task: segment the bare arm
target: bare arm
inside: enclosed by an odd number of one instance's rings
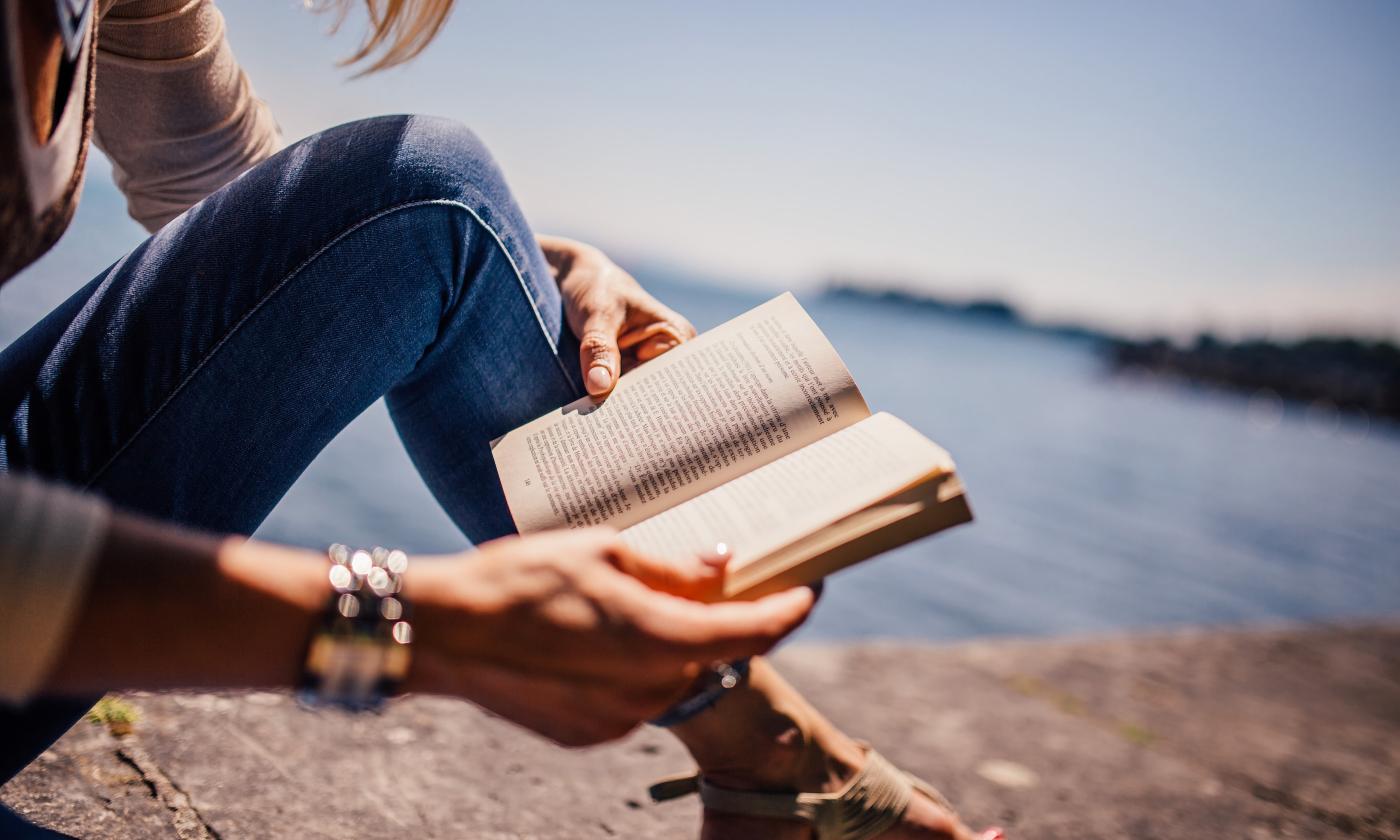
[[[663,710],[686,690],[704,663],[764,652],[803,621],[813,602],[811,590],[797,589],[750,603],[706,604],[666,592],[700,592],[716,584],[723,568],[699,560],[690,568],[658,564],[634,553],[606,529],[552,532],[495,541],[464,555],[414,558],[404,580],[404,595],[414,607],[415,644],[408,689],[464,697],[561,743],[578,746],[618,737]],[[329,591],[326,560],[319,553],[237,538],[213,538],[116,513],[66,640],[44,690],[60,694],[131,688],[278,686],[295,683],[304,646]]]
[[[326,563],[318,554],[235,538],[216,538],[179,530],[134,517],[116,515],[111,524],[65,646],[47,685],[48,692],[65,694],[107,690],[114,687],[166,688],[292,685],[300,671],[302,649],[329,589],[325,575]]]

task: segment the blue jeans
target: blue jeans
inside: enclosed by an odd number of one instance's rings
[[[514,531],[490,454],[491,439],[582,394],[576,341],[565,322],[558,288],[498,169],[478,139],[453,121],[399,115],[335,127],[288,148],[202,201],[105,271],[0,354],[0,469],[36,474],[102,495],[119,507],[200,529],[250,534],[336,432],[382,395],[418,473],[453,520],[474,543]],[[67,729],[94,700],[40,700],[22,709],[0,708],[0,782],[14,774]]]

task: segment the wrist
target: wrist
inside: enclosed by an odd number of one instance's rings
[[[229,603],[246,605],[239,611],[250,610],[239,617],[237,633],[265,641],[252,651],[263,658],[263,666],[248,665],[267,672],[267,677],[247,680],[253,684],[294,685],[302,671],[306,639],[310,637],[331,590],[326,575],[326,562],[324,554],[241,538],[228,538],[219,545],[216,564],[221,584]]]
[[[582,242],[565,237],[542,234],[537,234],[536,240],[541,249],[547,253],[576,253],[592,247]]]
[[[471,564],[456,556],[414,557],[402,581],[402,595],[414,608],[414,656],[403,686],[405,692],[458,694],[461,689],[452,683],[463,662],[476,659],[483,643],[480,618],[488,611],[481,597],[484,588],[475,584],[476,573]]]
[[[606,264],[607,258],[600,249],[586,243],[563,237],[538,235],[536,239],[557,280],[562,283],[573,277],[590,274],[590,271],[576,272],[577,267],[596,267]]]

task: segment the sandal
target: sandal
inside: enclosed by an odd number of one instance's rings
[[[659,802],[698,792],[705,808],[720,812],[763,818],[804,820],[814,827],[817,840],[869,840],[898,825],[912,801],[915,792],[921,793],[953,815],[955,810],[935,788],[914,776],[898,769],[868,746],[866,764],[841,790],[833,793],[769,793],[733,790],[711,784],[698,774],[673,777],[661,780],[648,789],[652,799]],[[980,836],[981,840],[1003,840],[1001,829],[988,829]]]

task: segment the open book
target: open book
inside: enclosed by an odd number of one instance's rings
[[[972,519],[952,458],[941,448],[889,413],[871,414],[844,363],[791,293],[775,298],[621,376],[610,396],[599,404],[588,396],[513,430],[493,443],[493,453],[509,508],[521,534],[552,528],[612,525],[636,549],[660,557],[692,557],[726,541],[732,551],[723,597],[751,598],[817,579],[881,552]]]

